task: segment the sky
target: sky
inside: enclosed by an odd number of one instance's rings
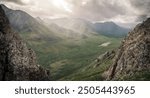
[[[39,17],[43,19],[45,18],[49,18],[51,19],[56,18],[69,17],[78,18],[82,18],[93,22],[100,21],[113,21],[122,24],[133,24],[139,22],[141,22],[150,16],[150,7],[149,9],[150,4],[150,0],[0,0],[0,4],[4,4],[10,8],[16,10],[21,10],[25,11],[34,17]]]

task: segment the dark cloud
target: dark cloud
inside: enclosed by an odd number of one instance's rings
[[[0,0],[6,2],[10,2],[22,5],[24,5],[24,3],[20,0]]]
[[[138,10],[140,14],[137,18],[137,21],[142,21],[148,18],[149,16],[150,18],[150,0],[130,0],[131,5],[136,9]]]

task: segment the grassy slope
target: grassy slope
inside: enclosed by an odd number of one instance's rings
[[[104,66],[99,67],[94,69],[95,68],[88,68],[91,62],[93,62],[99,55],[105,53],[103,52],[109,51],[118,47],[121,39],[111,38],[106,37],[102,36],[91,36],[90,38],[78,39],[70,39],[66,40],[49,42],[47,39],[35,40],[33,40],[30,34],[21,34],[22,37],[26,40],[27,40],[28,45],[36,52],[38,58],[38,62],[48,68],[51,68],[51,74],[52,80],[101,80],[100,74],[107,68],[107,66],[104,65],[109,65],[109,64],[111,61],[106,62],[107,64],[103,64]],[[99,47],[101,44],[106,42],[111,42],[111,44],[109,46],[105,47]]]

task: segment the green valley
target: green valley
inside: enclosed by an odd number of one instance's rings
[[[100,23],[98,22],[94,23],[91,21],[86,20],[81,18],[70,18],[48,19],[35,18],[27,13],[21,10],[14,10],[10,9],[4,5],[1,6],[4,10],[8,18],[13,30],[19,34],[27,45],[36,52],[37,58],[39,65],[40,65],[50,70],[50,79],[53,80],[103,80],[102,77],[102,73],[104,73],[112,62],[111,59],[108,59],[99,66],[95,67],[95,66],[96,65],[91,63],[96,60],[100,55],[104,54],[109,51],[116,50],[120,45],[122,38],[128,33],[126,32],[130,29],[126,29],[112,22],[108,22]]]
[[[36,53],[38,58],[38,62],[45,67],[50,69],[51,71],[51,76],[52,80],[97,80],[101,80],[100,74],[106,70],[105,68],[96,68],[91,69],[87,68],[90,64],[92,62],[100,55],[106,52],[106,51],[110,51],[117,48],[120,44],[121,38],[110,38],[100,35],[94,35],[90,37],[79,39],[68,39],[57,41],[57,40],[52,42],[52,44],[49,40],[45,39],[40,40],[36,39],[34,41],[29,33],[20,33],[21,35],[28,44]],[[106,43],[109,42],[111,43],[107,46],[100,46],[104,43]],[[88,76],[95,76],[97,77],[92,79],[91,77]],[[106,62],[109,63],[110,63],[110,61]]]

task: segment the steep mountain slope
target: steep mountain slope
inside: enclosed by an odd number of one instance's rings
[[[8,8],[4,5],[2,5],[3,8],[10,22],[10,23],[14,30],[18,31],[16,32],[26,33],[30,33],[31,40],[32,39],[46,39],[50,41],[54,41],[59,40],[66,38],[70,38],[74,37],[75,38],[79,37],[81,38],[88,37],[92,35],[99,34],[104,35],[110,37],[124,37],[127,33],[129,30],[119,26],[112,22],[98,23],[96,23],[94,24],[89,21],[83,19],[75,18],[63,18],[48,20],[43,21],[42,19],[38,18],[34,18],[27,13],[23,11],[19,10],[13,10]],[[67,31],[67,35],[66,33]]]
[[[44,69],[39,65],[36,62],[36,57],[34,53],[31,49],[27,48],[26,44],[24,43],[23,42],[17,33],[13,32],[10,26],[9,21],[2,8],[2,6],[0,6],[0,80],[20,80],[49,80],[49,71],[48,71]]]
[[[36,20],[37,19],[35,19],[31,16],[25,12],[24,12],[20,10],[13,10],[8,8],[4,5],[1,5],[5,12],[9,20],[11,25],[14,29],[15,30],[17,30],[19,32],[37,32],[41,33],[43,32],[42,30],[43,26],[40,25]]]
[[[126,36],[129,31],[130,30],[119,26],[113,22],[105,22],[103,23],[95,23],[94,26],[95,31],[103,35],[113,37],[122,37]]]
[[[2,6],[5,11],[7,16],[10,21],[10,23],[14,30],[16,30],[18,32],[22,33],[26,33],[28,34],[24,34],[22,35],[27,35],[29,38],[37,40],[46,40],[50,42],[50,41],[53,42],[59,41],[63,39],[71,38],[75,39],[79,39],[84,37],[88,37],[88,34],[82,34],[78,32],[72,30],[66,29],[55,24],[49,24],[51,25],[46,24],[43,20],[38,17],[36,18],[34,18],[27,13],[23,11],[19,10],[13,10],[8,8],[4,5],[2,5]]]
[[[10,22],[11,27],[12,25],[13,30],[14,30],[20,33],[20,34],[24,34],[26,33],[30,39],[38,40],[45,39],[49,41],[53,41],[51,42],[62,39],[60,38],[57,36],[56,36],[54,32],[53,32],[47,27],[43,24],[38,21],[27,13],[23,11],[19,10],[13,10],[8,8],[4,5],[1,5],[5,12],[7,17],[8,17],[8,18]]]
[[[108,72],[108,80],[150,80],[150,18],[149,18],[141,24],[137,25],[135,29],[133,31],[129,32],[128,36],[123,40],[122,44],[119,49],[116,55],[113,63],[111,67]]]

